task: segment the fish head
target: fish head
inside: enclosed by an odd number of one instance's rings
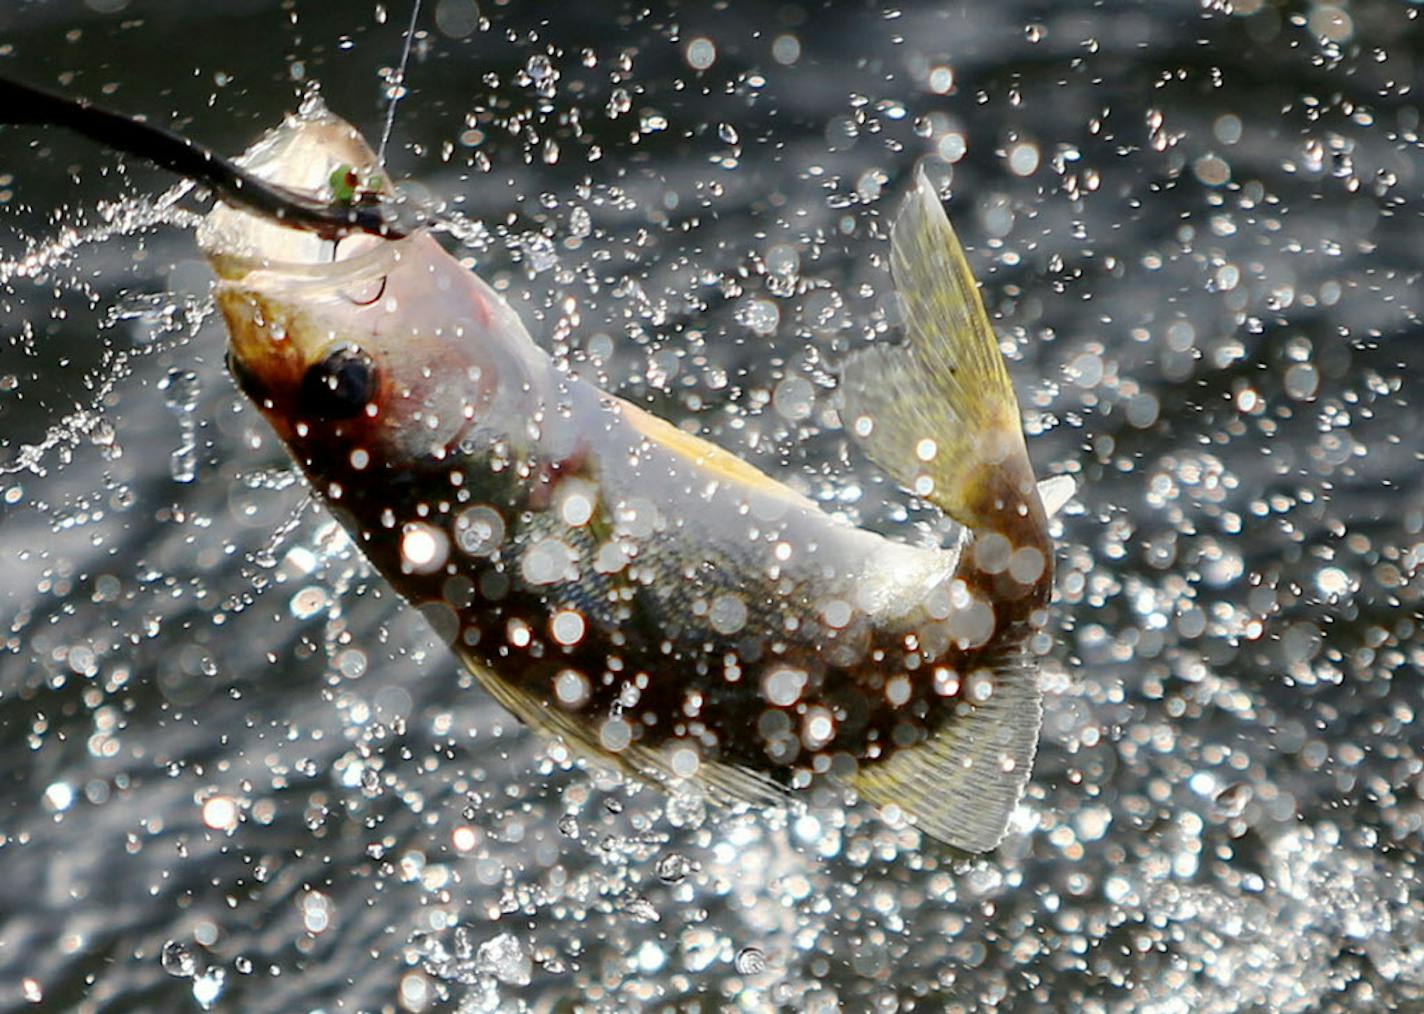
[[[357,233],[332,241],[220,202],[199,227],[198,241],[217,277],[213,293],[229,328],[229,367],[235,379],[310,473],[326,470],[336,462],[353,462],[358,469],[447,455],[487,407],[498,380],[500,351],[508,307],[423,230],[398,239]],[[247,170],[266,180],[325,202],[389,190],[377,157],[351,125],[311,101],[256,143],[240,160]]]

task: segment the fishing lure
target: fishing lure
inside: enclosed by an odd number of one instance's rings
[[[998,845],[1029,778],[1043,712],[1031,637],[1045,626],[1054,570],[1048,519],[1072,492],[1070,479],[1035,484],[1009,376],[967,262],[931,184],[919,174],[892,228],[891,268],[904,307],[905,344],[859,352],[842,369],[840,418],[870,459],[956,523],[942,548],[912,547],[855,527],[722,449],[556,368],[501,297],[421,229],[362,228],[340,209],[381,206],[393,196],[374,154],[355,130],[312,99],[233,164],[241,175],[320,212],[302,219],[246,199],[253,189],[215,184],[221,199],[199,227],[198,241],[216,275],[214,295],[229,328],[229,369],[370,562],[414,606],[495,698],[531,727],[561,738],[580,754],[659,781],[694,780],[716,801],[769,803],[820,779],[842,785],[954,847],[982,852]],[[333,245],[328,222],[349,234]]]

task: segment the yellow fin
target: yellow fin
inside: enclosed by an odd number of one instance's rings
[[[1022,646],[1008,651],[985,675],[989,697],[972,706],[965,703],[923,742],[902,748],[883,760],[864,766],[850,780],[851,787],[876,807],[898,806],[914,825],[933,838],[970,853],[993,850],[1003,838],[1010,817],[1021,798],[1030,775],[1042,717],[1042,700],[1036,666]]]
[[[667,759],[656,749],[635,744],[623,751],[609,751],[600,742],[598,729],[589,718],[546,703],[514,682],[506,679],[465,652],[457,651],[465,665],[497,702],[536,733],[561,739],[578,757],[620,771],[623,775],[670,785],[690,781],[701,788],[709,801],[717,805],[730,806],[738,804],[771,805],[786,801],[787,789],[766,775],[738,766],[705,761],[691,779],[683,779],[674,774]]]
[[[467,668],[498,703],[523,723],[540,734],[560,738],[580,757],[598,761],[629,774],[640,774],[625,756],[608,751],[599,742],[597,730],[579,716],[547,704],[533,694],[489,668],[457,645],[455,650]]]
[[[897,347],[873,347],[847,360],[841,380],[843,422],[873,461],[905,486],[933,502],[970,529],[997,529],[1042,513],[1025,449],[1017,403],[1008,373],[970,268],[945,212],[928,179],[921,171],[892,228],[891,268],[903,306],[907,343]]]
[[[759,806],[773,806],[788,803],[789,788],[764,774],[745,767],[717,762],[703,762],[691,779],[682,778],[673,773],[663,755],[657,750],[634,745],[628,752],[633,765],[646,778],[651,778],[668,785],[691,782],[701,789],[706,799],[717,805],[730,807],[740,804]]]
[[[752,465],[702,438],[684,431],[662,419],[624,401],[620,406],[624,418],[647,440],[661,446],[694,465],[701,474],[808,506],[812,505],[810,501],[784,484],[768,476]]]

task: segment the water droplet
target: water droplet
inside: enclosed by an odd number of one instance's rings
[[[1031,176],[1037,169],[1040,163],[1040,155],[1038,147],[1031,142],[1025,141],[1013,145],[1008,152],[1008,161],[1010,170],[1016,175],[1023,177]]]
[[[1289,367],[1286,371],[1284,381],[1286,391],[1294,400],[1307,401],[1314,399],[1319,383],[1319,375],[1314,366],[1308,363],[1297,363]]]
[[[532,960],[521,942],[511,934],[503,933],[485,942],[478,949],[477,964],[480,971],[494,975],[499,981],[513,985],[528,985],[532,980]]]
[[[207,1010],[212,1008],[221,995],[225,983],[226,971],[219,967],[213,967],[193,979],[192,990],[194,998],[203,1010]]]
[[[71,807],[76,797],[74,787],[65,782],[55,782],[47,787],[43,796],[44,805],[52,811],[62,813]]]
[[[632,102],[630,94],[625,88],[620,87],[613,89],[606,107],[607,114],[610,119],[616,118],[628,112],[631,108]]]
[[[475,0],[439,0],[435,8],[434,17],[437,28],[445,35],[451,38],[464,38],[471,34],[479,27],[480,21],[479,9]]]
[[[1213,801],[1215,809],[1221,816],[1232,819],[1240,817],[1253,797],[1254,792],[1251,786],[1244,782],[1236,782],[1223,789],[1215,796]]]
[[[516,244],[523,254],[524,262],[532,274],[536,276],[558,265],[558,254],[553,240],[539,232],[532,231],[519,238]],[[557,149],[555,149],[555,158],[557,158]]]
[[[710,68],[716,61],[717,53],[715,44],[711,39],[704,37],[697,37],[690,40],[686,48],[686,58],[689,65],[695,70],[701,71]]]
[[[536,542],[525,551],[520,562],[520,574],[531,585],[547,585],[577,578],[576,553],[562,540],[555,538],[545,538]]]
[[[739,305],[735,315],[738,322],[747,327],[760,336],[769,336],[775,333],[780,321],[780,310],[774,302],[763,298],[748,298]]]
[[[568,230],[571,237],[580,238],[589,236],[592,231],[592,223],[590,213],[582,206],[571,209],[569,213],[569,221]]]
[[[457,543],[462,551],[472,556],[480,557],[492,555],[504,541],[505,527],[502,516],[491,507],[481,505],[468,509],[456,518],[454,529]]]
[[[694,830],[701,827],[706,819],[706,806],[702,794],[695,792],[680,792],[673,796],[667,804],[666,815],[669,823],[676,827]]]
[[[649,899],[641,896],[636,896],[629,899],[625,905],[625,909],[632,918],[641,922],[657,922],[661,920],[656,908]]]
[[[402,570],[407,573],[428,574],[437,571],[443,567],[448,556],[448,540],[442,530],[432,525],[421,522],[412,522],[404,526],[400,545]]]
[[[737,633],[745,626],[748,616],[747,606],[741,597],[734,593],[727,593],[718,596],[713,600],[708,611],[708,621],[715,630],[724,635],[731,635]]]
[[[656,866],[656,872],[659,879],[666,883],[673,884],[679,883],[686,878],[692,867],[691,860],[679,853],[673,852],[665,855],[660,858]]]
[[[808,673],[804,670],[780,664],[768,670],[763,682],[763,694],[770,703],[787,708],[796,703],[806,685]]]
[[[233,797],[219,794],[210,798],[202,805],[202,818],[205,825],[211,829],[231,832],[237,827],[240,815],[238,804]]]
[[[797,62],[801,56],[802,46],[798,37],[791,34],[783,34],[776,37],[773,42],[772,51],[773,59],[781,65],[788,66]]]
[[[590,696],[591,688],[588,678],[580,671],[572,669],[564,669],[557,674],[554,681],[556,697],[561,704],[569,708],[578,708],[587,702]]]
[[[554,614],[550,623],[550,628],[553,639],[559,644],[567,646],[575,645],[583,638],[586,626],[583,615],[574,610],[563,610]]]
[[[783,418],[793,422],[803,421],[811,416],[814,405],[814,388],[808,379],[798,376],[786,378],[778,383],[773,393],[773,407]]]
[[[734,963],[736,969],[739,974],[748,976],[761,974],[766,971],[767,961],[764,952],[755,947],[747,947],[739,951],[735,958]]]
[[[163,946],[160,959],[163,969],[171,976],[182,978],[192,978],[197,972],[197,962],[189,946],[179,940],[169,940]]]
[[[177,415],[180,427],[180,442],[170,457],[170,471],[175,481],[188,484],[196,479],[197,461],[196,423],[193,417],[201,392],[200,380],[194,371],[188,370],[172,369],[158,385],[159,390],[164,392],[166,406]]]

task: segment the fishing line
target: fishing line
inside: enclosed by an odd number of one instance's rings
[[[389,139],[392,134],[397,105],[406,92],[405,79],[415,31],[423,0],[413,0],[410,19],[404,38],[404,42],[398,69],[392,83],[391,98],[377,154],[377,164],[384,165]]]

